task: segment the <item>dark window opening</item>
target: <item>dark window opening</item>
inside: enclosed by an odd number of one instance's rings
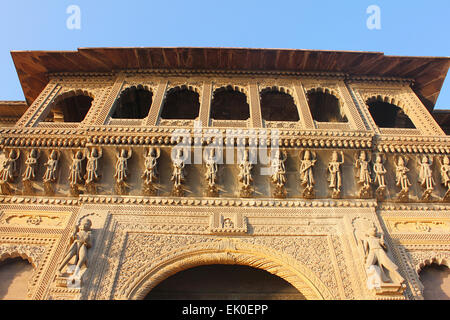
[[[246,96],[244,93],[237,91],[230,87],[218,89],[214,92],[214,96],[211,105],[211,118],[218,120],[247,120],[250,116],[249,107]]]
[[[89,110],[92,104],[93,98],[86,95],[78,95],[69,97],[62,99],[54,104],[51,109],[44,122],[82,122]]]
[[[318,91],[311,91],[307,93],[307,98],[311,113],[314,120],[320,122],[348,122],[347,117],[343,114],[339,99],[330,93]]]
[[[408,116],[404,112],[401,108],[395,105],[386,102],[378,101],[366,102],[369,107],[369,111],[373,119],[378,127],[383,128],[409,128],[413,129],[416,128]]]
[[[200,105],[199,100],[199,94],[193,91],[186,88],[174,88],[167,93],[162,109],[161,118],[166,119],[194,119],[198,117]]]
[[[123,119],[144,119],[148,115],[152,101],[152,92],[144,88],[140,87],[131,87],[123,92],[117,101],[112,118]]]
[[[297,108],[291,95],[286,93],[273,90],[268,91],[263,91],[261,94],[261,106],[262,118],[267,121],[298,121],[299,119]]]

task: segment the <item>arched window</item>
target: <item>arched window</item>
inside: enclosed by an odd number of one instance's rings
[[[319,88],[308,91],[307,95],[306,95],[312,116],[315,121],[322,122],[348,122],[347,118],[343,111],[341,104],[338,98],[327,90]]]
[[[27,261],[19,257],[14,258],[9,258],[4,260],[0,262],[0,300],[24,300],[28,298],[27,296],[28,284],[31,277],[33,273],[33,266]]]
[[[152,101],[152,92],[142,86],[134,86],[127,89],[122,93],[117,101],[116,101],[112,118],[123,119],[142,119],[147,117]]]
[[[377,98],[372,98],[367,101],[368,108],[371,115],[377,126],[381,128],[416,128],[408,116],[404,112],[401,108],[389,102],[381,101]]]
[[[211,106],[211,118],[218,120],[246,120],[250,117],[249,106],[247,102],[247,98],[244,93],[234,89],[230,86],[226,87],[215,90],[212,101]]]
[[[439,265],[435,263],[430,264],[432,265],[428,265],[423,268],[422,269],[419,274],[420,280],[424,286],[423,295],[426,300],[450,300],[450,270],[447,266],[443,265]]]
[[[185,87],[177,87],[168,91],[165,98],[161,114],[161,118],[166,119],[194,119],[198,117],[200,105],[199,100],[199,94],[196,92]]]
[[[299,119],[297,108],[291,95],[287,93],[282,92],[275,89],[268,88],[261,92],[261,103],[260,101],[261,108],[262,118],[267,121],[298,121]]]
[[[93,98],[85,92],[78,91],[76,92],[71,92],[58,97],[52,105],[49,113],[44,121],[47,122],[82,122],[89,110],[92,104]]]

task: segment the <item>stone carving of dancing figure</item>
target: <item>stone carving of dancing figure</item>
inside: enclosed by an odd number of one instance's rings
[[[359,195],[361,198],[371,198],[371,194],[370,190],[371,190],[372,179],[370,169],[370,160],[368,159],[365,151],[361,151],[359,156],[355,162],[355,166],[357,170],[356,176],[358,179],[358,183],[363,185]]]
[[[241,197],[250,197],[252,193],[250,184],[253,180],[251,173],[253,166],[250,162],[249,159],[249,154],[248,150],[244,150],[242,157],[239,164],[239,169],[240,171],[238,176],[239,182],[243,183],[242,184],[241,192],[240,193]]]
[[[85,177],[84,175],[86,185],[90,185],[92,184],[99,179],[100,176],[97,171],[98,169],[98,162],[99,160],[102,156],[102,149],[100,148],[92,148],[92,150],[91,151],[87,150],[85,152],[87,160]]]
[[[372,270],[376,270],[375,274],[378,274],[381,285],[377,289],[381,289],[382,283],[391,283],[403,288],[404,279],[398,271],[398,267],[389,257],[386,252],[387,248],[383,236],[377,237],[376,227],[372,227],[367,230],[366,236],[362,239],[365,256],[365,266],[368,274],[373,273]]]
[[[407,159],[402,156],[399,156],[396,163],[396,185],[402,188],[401,189],[399,196],[399,200],[403,201],[407,201],[409,198],[408,194],[409,190],[409,186],[411,186],[411,184],[408,178],[407,173],[410,171],[407,167]]]
[[[314,198],[314,186],[315,182],[313,172],[314,165],[316,164],[317,158],[316,153],[312,151],[306,150],[303,155],[301,151],[299,155],[300,161],[300,167],[299,169],[300,173],[301,183],[305,188],[303,194],[304,197],[310,199]]]
[[[70,239],[70,246],[67,252],[58,269],[59,275],[62,275],[62,271],[65,266],[69,263],[71,259],[75,257],[74,267],[72,276],[75,280],[81,278],[80,271],[83,266],[88,267],[88,251],[92,246],[92,239],[91,228],[92,224],[91,220],[87,219],[78,226],[76,226],[74,231]],[[68,274],[72,273],[72,270],[68,269]]]
[[[48,159],[46,163],[44,165],[46,168],[46,170],[43,177],[43,181],[46,182],[52,182],[56,181],[56,172],[59,160],[59,152],[55,150],[53,150],[50,154]]]
[[[16,171],[16,162],[21,154],[19,152],[15,150],[11,150],[8,155],[2,158],[0,164],[0,183],[4,184],[5,183],[13,181],[15,177]]]
[[[3,154],[0,162],[0,189],[2,194],[9,195],[13,193],[11,186],[7,183],[14,181],[17,172],[16,163],[20,155],[20,152],[15,150],[11,150],[8,155]]]
[[[60,155],[59,151],[53,150],[50,154],[47,161],[44,165],[46,168],[46,170],[43,177],[44,187],[45,192],[47,195],[51,195],[55,192],[52,186],[52,183],[56,182],[57,178],[57,171]]]
[[[143,154],[145,159],[144,166],[145,168],[142,176],[140,177],[144,179],[144,194],[149,195],[147,196],[152,196],[157,194],[157,190],[153,184],[157,179],[158,176],[157,161],[160,156],[160,149],[151,147],[148,151],[147,155]]]
[[[446,193],[443,199],[445,201],[449,202],[450,200],[450,160],[448,156],[444,156],[441,165],[440,174],[441,172],[441,179],[442,183],[447,189]]]
[[[284,149],[281,153],[280,150],[276,150],[275,154],[271,158],[271,169],[272,171],[271,180],[275,187],[274,193],[274,197],[279,198],[285,198],[287,193],[285,189],[286,177],[286,168],[285,163],[287,159],[287,153]]]
[[[216,185],[217,176],[218,170],[218,166],[217,162],[215,158],[215,149],[213,148],[212,147],[206,155],[205,160],[206,170],[205,174],[205,178],[208,184],[207,195],[212,197],[213,196],[218,196],[218,189]]]
[[[184,152],[181,148],[177,150],[176,155],[172,160],[173,169],[172,172],[171,180],[174,184],[172,193],[176,196],[184,196],[183,184],[184,182],[185,176],[184,171],[185,165]]]
[[[118,151],[116,155],[117,159],[115,169],[115,173],[114,177],[116,178],[116,184],[117,188],[116,189],[119,194],[123,194],[126,193],[126,185],[125,181],[127,180],[128,174],[128,161],[131,157],[132,155],[132,151],[131,149],[125,150],[127,149],[122,149]]]
[[[375,159],[375,163],[373,165],[373,172],[375,173],[375,177],[374,181],[378,186],[377,191],[376,189],[377,199],[380,200],[380,201],[384,199],[384,195],[386,188],[385,176],[387,172],[387,171],[384,166],[383,159],[382,155],[378,154],[377,154]]]
[[[22,181],[28,181],[33,180],[36,176],[36,167],[39,157],[39,153],[36,149],[32,149],[29,153],[27,158],[25,162],[26,167],[22,177]]]
[[[338,160],[338,155],[337,151],[333,151],[332,156],[332,158],[328,165],[329,177],[329,183],[330,181],[329,187],[333,189],[333,190],[332,198],[339,198],[341,193],[342,181],[341,171],[341,167],[344,162],[344,155],[342,151],[340,152],[341,156],[341,161]]]
[[[433,177],[432,166],[433,162],[433,158],[429,159],[425,154],[421,159],[419,158],[418,157],[419,169],[419,181],[422,187],[425,188],[424,194],[422,195],[422,199],[425,200],[431,200],[431,194],[434,188],[434,184],[435,184]]]

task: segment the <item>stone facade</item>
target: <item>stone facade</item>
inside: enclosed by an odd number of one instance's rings
[[[307,299],[422,299],[422,287],[418,273],[423,266],[435,261],[448,266],[450,259],[450,212],[448,187],[440,182],[444,158],[450,156],[450,140],[433,118],[413,89],[411,79],[358,77],[347,74],[268,72],[206,71],[198,70],[195,74],[185,71],[122,70],[108,73],[52,73],[45,87],[14,126],[2,126],[0,142],[2,160],[10,166],[12,175],[2,183],[0,199],[0,258],[22,256],[32,262],[34,270],[28,289],[29,299],[142,299],[159,283],[176,272],[197,266],[211,264],[238,264],[263,269],[288,281]],[[217,194],[209,195],[206,163],[185,163],[181,187],[184,193],[174,193],[171,153],[181,140],[175,137],[180,128],[188,134],[189,155],[193,159],[198,149],[205,148],[220,136],[225,147],[241,143],[246,148],[278,145],[285,153],[285,183],[279,185],[285,192],[275,197],[276,186],[267,175],[260,174],[269,164],[256,163],[252,170],[251,192],[243,194],[239,183],[240,169],[238,162],[219,164],[216,178]],[[384,240],[387,255],[405,282],[392,281],[393,269],[388,268],[391,279],[380,285],[367,285],[372,278],[367,269],[366,229],[376,227],[376,241]],[[211,102],[216,90],[228,86],[246,95],[250,116],[247,120],[211,120]],[[161,119],[161,112],[167,92],[179,86],[198,93],[200,105],[198,119]],[[297,108],[300,121],[265,121],[261,114],[260,93],[267,88],[290,94]],[[116,101],[126,89],[139,86],[153,93],[152,103],[145,119],[116,119],[112,117]],[[47,115],[55,102],[81,93],[94,99],[85,119],[81,123],[45,122]],[[70,272],[58,272],[78,227],[87,219],[93,224],[87,229],[92,243],[85,250],[87,264],[81,265],[80,278],[71,278]],[[387,101],[401,108],[414,124],[415,129],[377,127],[365,103],[372,98]],[[316,122],[311,114],[306,95],[315,90],[329,92],[338,99],[348,122]],[[366,154],[371,171],[378,155],[382,155],[385,169],[385,188],[381,196],[373,180],[364,194],[359,163],[362,151]],[[300,171],[305,150],[314,154],[314,194],[306,197]],[[143,177],[149,148],[157,148],[157,177],[150,194]],[[335,152],[342,163],[339,168],[342,181],[338,196],[330,189],[329,166]],[[99,152],[96,173],[99,177],[90,185],[85,184],[89,152],[96,148]],[[425,155],[431,160],[432,186],[429,193],[421,185],[422,170],[421,159]],[[398,158],[405,159],[410,186],[405,195],[397,182]],[[31,165],[27,161],[33,149],[37,150],[34,177],[26,181],[23,177]],[[125,173],[125,178],[119,182],[118,174]],[[239,157],[234,149],[228,156]],[[77,159],[78,150],[85,154]],[[81,179],[72,179],[77,172]],[[124,165],[126,173],[117,168]],[[226,136],[233,129],[233,137]]]

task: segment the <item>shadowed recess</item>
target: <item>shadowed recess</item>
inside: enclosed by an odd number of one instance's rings
[[[267,121],[298,121],[299,119],[297,108],[291,95],[287,93],[282,92],[275,90],[264,90],[261,94],[261,106],[262,118]]]
[[[151,91],[140,86],[138,87],[132,87],[127,89],[121,94],[119,99],[116,101],[112,118],[125,119],[143,119],[148,115],[152,100],[153,95]]]
[[[217,89],[214,93],[214,96],[211,105],[211,118],[218,120],[247,120],[250,116],[249,110],[249,106],[247,102],[247,98],[245,94],[236,90],[235,91],[231,86]]]

